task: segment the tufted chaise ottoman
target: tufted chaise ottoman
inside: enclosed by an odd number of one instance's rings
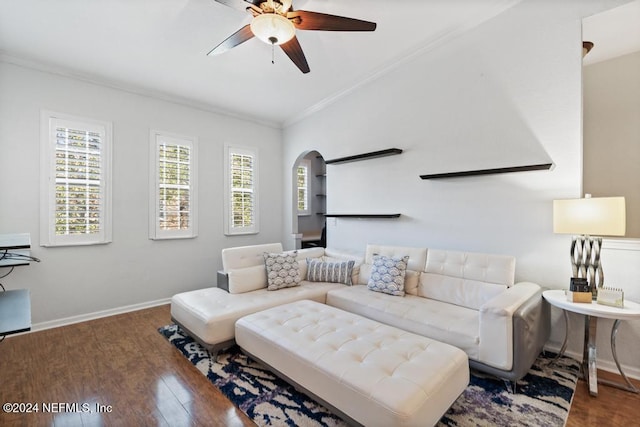
[[[468,355],[460,349],[329,306],[308,300],[304,300],[275,307],[240,318],[236,323],[236,342],[249,355],[265,363],[287,380],[312,395],[348,421],[368,426],[427,426],[436,424],[469,383]]]

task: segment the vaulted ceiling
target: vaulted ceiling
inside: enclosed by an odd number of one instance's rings
[[[360,33],[309,31],[298,31],[297,35],[311,68],[310,74],[302,74],[280,49],[275,49],[275,64],[271,63],[272,47],[254,38],[218,57],[205,55],[216,45],[251,20],[251,15],[211,0],[3,0],[0,4],[0,60],[63,74],[144,94],[156,96],[277,126],[294,122],[361,84],[368,82],[414,55],[471,28],[511,7],[521,0],[349,0],[293,0],[294,9],[309,10],[377,22],[377,31]]]
[[[584,59],[583,64],[588,65],[608,60],[620,56],[640,51],[640,0],[637,0],[583,19],[583,40],[594,42],[594,47]]]

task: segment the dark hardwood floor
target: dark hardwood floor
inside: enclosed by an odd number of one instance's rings
[[[580,380],[577,386],[566,427],[604,426],[611,427],[630,427],[640,425],[640,394],[631,393],[620,389],[599,384],[597,397],[590,396],[585,382]],[[612,381],[623,382],[619,375],[614,374],[604,371],[598,371],[599,378],[607,379]],[[631,380],[636,387],[640,389],[640,381]]]
[[[157,332],[157,328],[170,323],[169,305],[9,338],[0,344],[0,402],[40,403],[40,412],[27,414],[0,413],[0,426],[190,426],[237,426],[254,425],[242,412],[238,410],[191,364],[163,337]],[[94,413],[42,413],[43,403],[89,403]],[[110,412],[96,413],[95,404],[112,406]]]
[[[242,412],[237,409],[191,364],[157,332],[157,328],[170,323],[169,305],[153,308],[53,329],[6,338],[0,345],[0,403],[21,403],[23,411],[29,403],[39,403],[38,413],[12,413],[0,412],[0,426],[238,426],[254,425]],[[579,382],[567,426],[636,426],[640,415],[640,396],[601,385],[597,399],[589,396],[584,383]],[[79,409],[90,408],[91,412],[68,412],[65,407],[77,403]]]

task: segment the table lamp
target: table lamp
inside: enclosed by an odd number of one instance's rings
[[[573,234],[570,252],[572,268],[572,278],[587,278],[592,293],[595,297],[598,288],[602,287],[604,283],[604,278],[600,254],[602,243],[602,236],[624,236],[626,227],[625,197],[602,197],[592,198],[588,193],[583,199],[553,200],[553,221],[554,233],[567,234]]]

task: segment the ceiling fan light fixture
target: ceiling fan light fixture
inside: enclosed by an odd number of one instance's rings
[[[267,44],[278,45],[285,43],[292,39],[295,35],[295,29],[294,24],[285,17],[275,13],[263,13],[253,18],[253,19],[250,25],[251,30],[256,37]]]

